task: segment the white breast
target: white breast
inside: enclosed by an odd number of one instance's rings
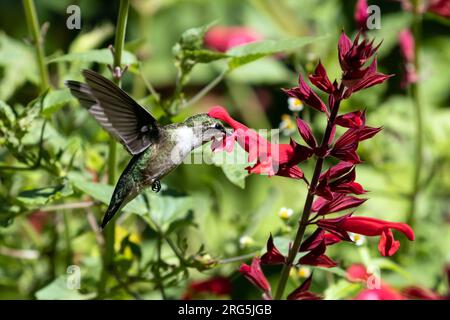
[[[175,143],[175,147],[173,148],[171,157],[173,162],[177,163],[181,163],[186,156],[197,146],[201,144],[200,138],[195,135],[193,129],[185,126],[173,130],[171,137]]]

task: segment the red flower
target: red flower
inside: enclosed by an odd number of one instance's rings
[[[37,233],[41,233],[47,223],[50,219],[48,212],[37,210],[28,215],[27,219],[36,231]]]
[[[308,85],[303,79],[302,75],[300,73],[299,78],[299,82],[298,86],[290,89],[283,89],[284,92],[291,97],[296,98],[300,100],[304,103],[317,110],[325,113],[328,115],[329,113],[327,108],[323,101],[319,97]]]
[[[409,287],[402,290],[403,295],[407,297],[408,299],[429,300],[440,300],[444,298],[440,296],[440,295],[431,290],[428,289],[415,286],[411,286],[413,287]]]
[[[398,292],[394,289],[387,285],[382,285],[381,288],[377,289],[366,289],[360,292],[356,298],[354,299],[359,300],[404,300],[404,297]]]
[[[358,147],[359,142],[366,140],[372,137],[379,132],[383,128],[376,128],[365,126],[365,118],[363,113],[361,118],[363,123],[359,128],[351,128],[346,131],[342,136],[337,139],[330,153],[332,155],[337,158],[341,160],[350,162],[354,164],[360,163],[361,161],[356,151]]]
[[[261,289],[264,293],[269,295],[271,291],[271,288],[260,266],[261,262],[260,257],[254,257],[250,266],[246,264],[242,264],[239,270],[239,272],[245,276],[254,286]]]
[[[229,279],[224,277],[216,277],[208,279],[194,282],[190,283],[186,292],[183,296],[183,299],[186,300],[194,298],[199,294],[229,295],[231,292],[231,283]]]
[[[369,42],[366,38],[359,43],[359,38],[360,34],[358,33],[353,42],[353,44],[343,31],[338,43],[339,59],[340,64],[343,71],[342,80],[343,83],[347,89],[343,97],[346,98],[355,92],[381,83],[388,79],[392,75],[386,75],[377,72],[377,65],[376,58],[375,56],[369,66],[365,67],[366,62],[374,56],[380,45],[373,47],[373,40]]]
[[[252,162],[256,160],[256,164],[252,167],[247,167],[248,173],[285,176],[297,179],[303,178],[303,173],[297,166],[298,163],[308,158],[312,155],[312,150],[298,144],[292,140],[290,144],[273,144],[269,142],[263,137],[257,134],[256,131],[247,127],[241,123],[233,119],[223,107],[217,106],[210,109],[208,115],[212,117],[223,121],[228,124],[235,130],[232,135],[226,137],[220,142],[215,141],[212,145],[213,150],[227,149],[229,151],[233,150],[231,146],[235,141],[249,154],[248,161]]]
[[[368,9],[367,0],[358,0],[355,6],[354,17],[358,29],[365,31],[368,29],[367,26],[368,13],[367,10]]]
[[[335,124],[348,128],[359,128],[363,123],[362,116],[363,112],[361,111],[355,111],[342,115],[338,116],[335,121]]]
[[[237,46],[245,44],[256,41],[262,40],[263,36],[254,30],[247,27],[242,27],[236,26],[232,27],[220,26],[216,26],[209,29],[205,35],[204,42],[206,47],[220,51],[225,52],[231,48]]]
[[[315,73],[308,76],[310,80],[316,87],[325,92],[331,94],[333,93],[335,88],[333,84],[331,82],[328,77],[325,69],[321,63],[320,60],[314,72]]]
[[[308,237],[307,239],[303,241],[300,247],[300,252],[308,251],[312,250],[318,246],[323,242],[326,246],[332,245],[341,241],[341,238],[336,236],[336,235],[329,233],[325,233],[325,230],[321,229],[322,228],[317,228],[315,232]]]
[[[441,16],[443,17],[450,18],[450,1],[448,0],[432,0],[428,1],[428,11]]]
[[[331,201],[321,197],[314,201],[311,212],[317,212],[318,215],[325,215],[330,213],[337,212],[347,209],[353,208],[358,206],[365,202],[368,199],[361,198],[357,198],[353,196],[349,196],[344,194],[333,193]]]
[[[394,229],[403,233],[410,241],[414,241],[414,232],[406,223],[391,222],[373,218],[365,217],[352,217],[351,214],[339,218],[331,219],[322,219],[316,222],[319,227],[337,235],[337,236],[344,235],[343,240],[347,240],[345,236],[346,232],[350,232],[367,236],[381,236],[380,239],[378,249],[383,256],[391,256],[397,251],[400,245],[399,241],[395,241],[391,229]]]
[[[367,271],[364,265],[358,264],[352,264],[347,270],[347,279],[352,282],[369,282],[371,279],[376,281],[378,284],[376,288],[371,288],[365,289],[360,292],[355,299],[358,300],[401,300],[405,298],[396,290],[385,283],[380,279],[369,273]]]
[[[352,264],[346,271],[346,276],[348,280],[352,282],[363,281],[367,281],[367,280],[370,276],[370,275],[367,271],[365,266],[361,264]]]
[[[356,171],[352,163],[343,161],[332,167],[324,173],[321,174],[319,178],[319,182],[315,192],[315,194],[329,200],[333,200],[333,193],[350,194],[351,193],[360,195],[366,192],[363,188],[359,183],[355,182],[356,176]]]
[[[296,264],[304,265],[319,266],[317,267],[331,268],[337,266],[337,263],[330,258],[324,254],[326,250],[326,246],[325,241],[324,239],[318,246],[313,249],[308,253],[299,259],[298,263]]]
[[[287,300],[321,300],[322,298],[314,293],[310,292],[309,289],[311,285],[312,281],[312,273],[300,286],[288,295]]]
[[[415,43],[414,38],[410,30],[406,29],[399,32],[398,38],[399,38],[400,51],[404,61],[404,71],[401,84],[403,88],[406,88],[409,84],[414,83],[418,81],[418,75],[414,64],[415,58]]]
[[[275,246],[273,242],[273,238],[271,234],[267,242],[267,251],[261,258],[261,263],[271,265],[284,264],[286,259],[281,253]]]
[[[317,143],[315,138],[310,127],[305,121],[298,117],[297,118],[297,125],[299,133],[305,142],[313,149],[317,147]]]

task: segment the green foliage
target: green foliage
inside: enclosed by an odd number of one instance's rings
[[[280,177],[247,176],[247,154],[237,143],[232,152],[212,153],[209,144],[200,149],[205,164],[183,164],[164,178],[162,188],[158,194],[148,189],[124,207],[117,221],[114,261],[103,296],[99,296],[99,275],[103,267],[104,233],[98,227],[115,187],[107,184],[108,135],[62,85],[64,80],[81,78],[81,69],[92,68],[111,78],[108,68],[114,61],[108,45],[114,42],[113,17],[107,17],[95,6],[84,7],[82,31],[59,29],[59,23],[66,18],[65,5],[35,0],[41,22],[50,19],[50,29],[42,31],[46,67],[50,72],[51,87],[40,93],[41,81],[34,45],[26,36],[22,12],[14,12],[17,6],[1,3],[0,36],[0,298],[41,299],[141,299],[180,298],[190,282],[219,275],[230,278],[234,289],[230,298],[261,298],[249,284],[241,285],[236,271],[240,263],[249,261],[251,256],[263,254],[269,233],[273,235],[275,244],[282,253],[287,254],[307,190],[297,181]],[[282,114],[289,114],[287,99],[279,90],[296,84],[299,71],[304,75],[313,71],[320,57],[333,81],[339,68],[336,50],[338,36],[344,26],[348,34],[355,33],[352,8],[337,1],[320,2],[313,0],[277,2],[276,8],[269,2],[256,1],[232,3],[228,0],[179,2],[175,0],[156,3],[133,1],[121,64],[129,67],[122,80],[123,89],[141,103],[163,124],[173,123],[217,105],[224,105],[236,119],[256,129],[278,127]],[[328,299],[352,299],[365,287],[363,283],[348,282],[345,269],[355,263],[380,268],[384,282],[398,289],[418,285],[446,294],[443,268],[450,260],[448,213],[450,194],[450,146],[449,77],[445,71],[450,63],[450,40],[447,35],[448,22],[428,13],[425,17],[421,50],[420,95],[425,121],[423,172],[415,226],[416,240],[407,248],[405,239],[395,235],[402,245],[394,259],[378,256],[376,239],[368,239],[361,248],[347,242],[331,246],[326,253],[341,264],[336,269],[310,268],[314,273],[313,290]],[[395,221],[404,221],[408,214],[412,184],[415,130],[413,106],[408,92],[398,86],[403,72],[398,45],[398,31],[412,24],[410,12],[396,11],[382,9],[382,29],[368,32],[369,37],[383,42],[377,64],[384,73],[397,74],[385,86],[355,94],[341,106],[346,111],[367,108],[367,124],[385,129],[372,140],[361,144],[359,152],[365,164],[357,168],[357,181],[370,190],[370,200],[357,212],[368,216]],[[206,23],[215,19],[222,25],[245,25],[264,33],[265,40],[234,47],[223,53],[204,47],[204,34],[214,25]],[[81,289],[68,289],[68,265],[78,265],[82,272]],[[298,115],[310,122],[314,133],[323,131],[323,124],[306,106]],[[280,275],[275,267],[264,269],[274,289]],[[118,168],[122,171],[131,157],[121,148],[118,153]],[[293,208],[294,215],[285,221],[276,215],[281,207]],[[288,289],[294,290],[303,279],[291,276]],[[309,164],[299,164],[309,178],[313,169]],[[282,136],[280,143],[289,143],[289,137]],[[302,142],[295,129],[292,138]]]

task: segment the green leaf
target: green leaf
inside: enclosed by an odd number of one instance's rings
[[[197,63],[207,63],[218,60],[226,58],[230,57],[229,56],[221,52],[217,52],[209,50],[203,49],[199,49],[195,50],[185,50],[183,51],[184,55],[184,58],[193,60]]]
[[[324,36],[320,37],[305,37],[293,38],[278,40],[266,40],[254,42],[245,45],[233,47],[225,53],[232,57],[227,64],[230,71],[238,67],[256,60],[266,56],[272,55],[277,53],[291,51],[316,41],[321,41],[327,37]]]
[[[20,192],[17,198],[18,201],[25,205],[33,206],[37,206],[44,205],[48,203],[68,196],[72,194],[73,192],[71,185],[66,183],[60,185],[41,188],[35,189],[27,190]]]
[[[222,170],[230,182],[243,189],[245,188],[245,179],[248,175],[248,171],[244,169],[250,164],[247,161],[247,155],[245,151],[244,151],[236,142],[232,152],[212,152],[209,145],[205,145],[202,151],[208,162],[210,162],[215,165],[222,168]]]
[[[241,66],[227,75],[227,78],[240,83],[245,83],[255,85],[268,85],[285,83],[288,78],[295,78],[292,73],[292,72],[287,69],[282,62],[268,57],[266,57]]]
[[[342,279],[343,280],[340,280],[334,284],[330,285],[324,292],[325,296],[325,300],[337,300],[349,298],[354,297],[361,289],[361,284],[357,283],[352,283]]]
[[[159,227],[165,230],[169,227],[170,223],[185,215],[188,211],[193,209],[194,205],[191,197],[167,188],[167,186],[162,185],[161,191],[157,194],[148,189],[125,206],[122,210],[127,212],[131,212],[139,215],[150,222],[150,224],[155,224]],[[78,176],[73,174],[69,174],[69,178],[77,189],[82,191],[97,200],[107,205],[109,204],[114,188],[113,186],[105,184],[89,182]]]
[[[109,204],[114,188],[115,187],[107,184],[90,182],[79,176],[74,174],[69,174],[69,178],[75,187],[77,189],[99,201],[107,205]],[[135,199],[127,204],[123,210],[135,213],[141,215],[145,215],[148,211],[144,202],[139,196]]]
[[[38,75],[38,69],[35,60],[33,49],[22,42],[9,37],[4,33],[0,31],[0,66],[1,70],[0,93],[0,99],[7,100],[13,95],[16,90],[28,81],[37,84],[39,80]]]
[[[98,49],[82,52],[71,53],[58,57],[54,58],[48,61],[48,63],[63,62],[73,62],[73,61],[94,63],[107,64],[113,64],[113,57],[111,51],[108,49]],[[124,51],[122,57],[122,64],[129,65],[137,63],[137,58],[131,53],[127,51]]]
[[[35,296],[39,300],[85,300],[94,298],[96,294],[95,293],[85,294],[80,293],[78,289],[70,289],[67,283],[67,276],[60,276],[50,283],[50,284],[36,292]]]
[[[41,114],[45,116],[49,116],[53,113],[57,111],[65,105],[74,99],[69,90],[70,89],[61,89],[57,90],[53,90],[48,93],[45,98],[43,104],[43,110],[42,108]]]
[[[114,26],[108,23],[101,26],[97,27],[86,33],[82,33],[77,36],[71,44],[69,48],[69,52],[73,53],[78,52],[84,52],[95,48],[100,45],[111,36],[114,32]]]

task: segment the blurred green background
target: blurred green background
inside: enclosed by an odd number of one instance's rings
[[[108,135],[62,87],[65,79],[81,79],[81,68],[94,68],[109,76],[105,63],[113,59],[105,48],[113,42],[119,2],[39,0],[35,2],[39,23],[48,22],[44,45],[52,88],[43,99],[39,100],[39,73],[21,1],[0,1],[0,299],[90,299],[96,297],[101,267],[101,237],[94,224],[102,217],[112,191],[106,184]],[[238,264],[263,251],[269,232],[273,234],[278,245],[286,251],[307,192],[303,183],[282,177],[245,176],[244,166],[181,165],[163,181],[167,188],[179,191],[155,196],[149,192],[151,211],[147,209],[142,199],[119,218],[116,233],[116,270],[109,280],[107,298],[120,299],[140,298],[160,299],[163,294],[159,285],[163,280],[166,298],[181,298],[190,282],[221,275],[230,279],[233,291],[224,298],[260,298],[259,294],[237,272]],[[282,88],[295,86],[299,72],[310,73],[320,58],[331,79],[338,77],[337,40],[342,29],[353,36],[357,31],[353,17],[355,2],[331,0],[178,1],[174,0],[131,0],[123,63],[131,65],[123,80],[123,88],[159,118],[168,119],[147,86],[149,81],[164,100],[171,98],[177,74],[172,48],[185,30],[214,22],[218,25],[247,26],[271,40],[311,36],[320,40],[245,64],[228,73],[212,91],[170,120],[178,121],[218,104],[226,107],[235,118],[254,128],[278,128],[284,114],[294,121]],[[447,290],[444,269],[450,258],[450,111],[449,106],[450,20],[426,12],[423,18],[420,46],[420,97],[424,126],[423,136],[424,146],[420,188],[414,213],[416,240],[409,244],[402,235],[395,236],[403,243],[397,255],[389,259],[378,256],[377,239],[367,239],[362,246],[346,243],[329,248],[328,254],[340,263],[339,268],[315,270],[313,289],[330,299],[351,299],[363,288],[345,279],[345,269],[354,263],[379,266],[382,280],[399,289],[414,285],[434,290],[444,295]],[[369,190],[368,200],[356,213],[393,221],[407,221],[410,212],[414,170],[416,114],[409,91],[400,87],[403,64],[398,45],[398,32],[412,24],[412,15],[394,1],[369,1],[381,7],[381,29],[370,31],[369,36],[383,41],[378,55],[380,72],[397,75],[384,84],[354,95],[342,105],[342,111],[366,109],[370,126],[383,126],[384,130],[373,139],[362,144],[359,151],[365,163],[357,167],[357,181]],[[192,97],[220,74],[227,64],[220,60],[196,65],[184,90],[185,97]],[[81,30],[68,30],[66,7],[76,3],[81,9]],[[69,265],[78,265],[81,271],[80,290],[69,290],[65,284]],[[306,107],[299,115],[309,121],[318,135],[323,131],[324,121]],[[295,214],[286,222],[277,215],[281,207],[292,208]],[[274,288],[280,270],[276,266],[265,270]],[[124,168],[130,156],[119,146],[119,171]],[[310,178],[313,160],[300,166]],[[302,274],[290,278],[291,290],[298,285]],[[294,129],[292,136],[301,141]]]

